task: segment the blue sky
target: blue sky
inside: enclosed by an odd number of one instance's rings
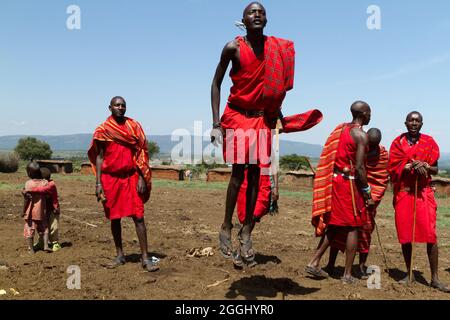
[[[0,5],[0,96],[3,106],[0,121],[0,135],[25,134],[63,134],[92,132],[97,124],[106,118],[109,99],[115,95],[124,95],[128,104],[128,115],[137,119],[143,124],[148,134],[169,134],[176,128],[192,129],[195,120],[204,121],[204,132],[212,122],[210,103],[210,85],[223,45],[243,32],[234,26],[234,21],[241,19],[243,7],[250,1],[178,0],[171,1],[53,0],[41,1],[3,0]],[[319,126],[307,132],[289,135],[285,139],[323,144],[327,136],[337,123],[349,120],[349,106],[354,100],[363,99],[372,106],[373,116],[371,125],[382,129],[386,146],[404,129],[403,121],[407,112],[417,109],[424,114],[425,122],[423,132],[433,134],[444,152],[450,152],[450,139],[446,139],[450,117],[450,0],[418,1],[387,1],[371,0],[327,1],[263,0],[268,16],[267,34],[294,40],[297,49],[295,87],[287,96],[283,109],[285,115],[303,112],[312,108],[319,108],[326,118]],[[71,3],[81,7],[81,30],[66,29],[67,8]],[[368,5],[379,5],[381,12],[381,30],[369,30],[366,26]],[[229,91],[230,82],[227,77],[222,88],[222,111]]]

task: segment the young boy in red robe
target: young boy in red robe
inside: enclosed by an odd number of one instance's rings
[[[24,203],[23,217],[25,221],[24,230],[24,236],[27,241],[29,253],[34,253],[37,248],[34,245],[34,236],[37,230],[39,237],[39,242],[43,243],[43,250],[47,252],[51,251],[48,246],[48,238],[49,234],[48,230],[48,218],[46,210],[46,198],[44,193],[32,192],[34,188],[44,187],[47,186],[48,182],[42,178],[42,175],[39,166],[37,162],[31,161],[26,168],[29,179],[25,184],[23,192],[25,198]]]
[[[431,286],[441,291],[450,292],[450,288],[439,280],[438,273],[438,248],[436,232],[436,220],[437,206],[434,196],[434,191],[431,185],[431,175],[438,174],[438,162],[440,155],[439,147],[433,138],[420,132],[423,125],[423,116],[415,110],[407,115],[405,123],[408,132],[402,134],[393,141],[390,151],[389,171],[394,190],[394,198],[395,218],[398,238],[401,245],[404,258],[408,273],[407,277],[400,283],[411,283],[415,281],[414,275],[410,278],[412,255],[412,243],[426,243],[431,272]]]
[[[151,172],[149,164],[148,149],[146,137],[141,125],[136,121],[125,116],[126,108],[126,101],[121,97],[115,97],[111,100],[109,108],[111,115],[106,121],[95,130],[88,156],[96,174],[96,194],[99,201],[103,203],[105,215],[111,222],[111,229],[116,248],[117,256],[112,262],[111,267],[115,267],[126,263],[125,257],[122,246],[121,225],[121,219],[125,217],[131,217],[134,221],[142,255],[142,267],[151,272],[159,269],[154,259],[148,257],[148,249],[146,228],[144,218],[144,203],[149,200],[151,188]]]

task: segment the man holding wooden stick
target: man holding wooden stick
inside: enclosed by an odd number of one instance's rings
[[[436,219],[437,207],[431,182],[431,175],[438,174],[438,162],[440,155],[439,147],[433,138],[420,132],[423,125],[423,117],[419,112],[413,111],[407,115],[405,124],[408,132],[402,134],[393,141],[390,151],[389,168],[390,177],[394,187],[394,200],[395,216],[398,239],[402,246],[402,250],[408,274],[400,283],[410,284],[416,281],[412,272],[414,264],[414,243],[427,243],[427,252],[430,265],[432,280],[430,286],[444,292],[450,292],[450,288],[439,280],[438,273],[438,248],[436,232]]]
[[[345,269],[342,281],[346,284],[354,284],[357,280],[352,276],[351,272],[358,244],[358,230],[364,223],[365,205],[373,209],[374,203],[371,197],[371,188],[368,183],[365,162],[365,158],[368,145],[368,136],[363,130],[363,126],[369,124],[371,116],[371,107],[363,101],[357,101],[350,106],[353,119],[351,123],[345,123],[338,125],[328,138],[321,156],[314,181],[312,223],[316,230],[316,236],[323,236],[312,261],[306,268],[307,273],[318,276],[324,273],[314,262],[318,262],[327,248],[327,243],[333,244],[334,238],[337,234],[345,233],[345,250],[346,256]]]

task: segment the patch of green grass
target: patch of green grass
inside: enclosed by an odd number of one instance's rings
[[[280,196],[283,196],[295,198],[300,198],[304,200],[312,201],[312,192],[304,191],[294,191],[280,190]]]
[[[52,174],[52,176],[51,178],[56,181],[60,180],[65,181],[76,181],[87,182],[91,182],[95,183],[95,177],[92,175],[71,174],[70,174]]]
[[[7,182],[1,181],[0,184],[0,190],[10,191],[11,190],[22,190],[24,186],[24,184],[12,184]]]
[[[228,186],[228,182],[215,182],[193,181],[178,181],[158,179],[153,179],[152,183],[154,187],[168,187],[175,188],[198,189],[223,190],[226,190]],[[305,200],[312,200],[312,192],[304,191],[294,191],[280,190],[280,195],[288,197],[299,197]]]
[[[193,181],[179,181],[159,179],[152,179],[152,185],[155,187],[170,187],[175,188],[198,189],[204,189],[225,190],[229,184],[225,182],[215,182]]]

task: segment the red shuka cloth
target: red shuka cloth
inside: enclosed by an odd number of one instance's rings
[[[414,209],[415,195],[415,183],[417,175],[414,171],[410,172],[404,172],[405,165],[415,160],[424,161],[431,165],[435,165],[439,159],[440,155],[439,147],[431,136],[421,134],[418,142],[414,145],[410,146],[406,138],[406,134],[402,134],[393,141],[390,151],[389,167],[389,171],[394,188],[394,196],[393,203],[395,210],[395,216],[398,239],[401,244],[411,243],[413,239]],[[426,177],[420,176],[418,180],[418,195],[416,201],[416,219],[414,243],[437,243],[436,228],[436,217],[437,205],[434,196],[434,192],[431,186],[431,176]]]
[[[105,122],[96,129],[88,154],[90,161],[95,173],[97,172],[95,166],[98,153],[96,147],[95,140],[106,142],[105,143],[104,161],[101,169],[102,173],[101,179],[106,199],[104,206],[106,217],[111,220],[129,216],[140,218],[144,216],[144,203],[149,199],[151,187],[151,172],[149,164],[147,141],[143,130],[140,124],[133,119],[127,118],[124,124],[118,124],[113,117],[109,117]],[[140,195],[137,191],[137,186],[139,178],[139,174],[138,169],[141,173],[147,186],[147,193]]]
[[[305,131],[313,127],[322,121],[323,117],[322,113],[318,109],[313,109],[301,114],[282,118],[283,128],[283,132],[287,132],[284,130],[288,127],[288,132],[294,132]],[[270,176],[261,172],[258,195],[254,214],[252,215],[256,218],[259,219],[269,212],[271,189],[271,183]],[[244,181],[241,186],[238,196],[237,205],[237,213],[239,220],[242,224],[245,219],[246,205],[246,192],[248,183],[247,180],[247,170],[246,168]],[[271,165],[260,165],[262,171],[264,168],[268,169]]]
[[[266,215],[269,211],[271,192],[272,189],[270,175],[265,174],[261,174],[260,176],[258,194],[253,216],[255,219],[259,219]],[[247,175],[248,170],[245,168],[245,177],[243,182],[239,191],[237,203],[237,215],[240,222],[242,224],[244,223],[246,215],[246,209],[247,197],[246,193],[248,184]],[[264,166],[263,168],[268,168],[268,166]]]
[[[321,154],[314,179],[313,188],[312,218],[311,222],[315,229],[315,233],[318,237],[323,236],[327,227],[329,218],[331,212],[332,192],[332,183],[335,160],[339,143],[343,130],[348,124],[344,123],[338,125],[328,137]]]
[[[273,37],[265,37],[264,52],[261,56],[256,57],[252,49],[248,46],[243,37],[237,37],[236,40],[239,46],[240,60],[240,69],[235,73],[233,69],[229,72],[233,83],[227,105],[221,119],[221,125],[226,132],[223,147],[223,156],[226,162],[243,164],[250,163],[255,164],[259,163],[268,164],[271,153],[271,137],[270,130],[274,125],[274,120],[278,115],[283,100],[287,91],[293,88],[294,62],[295,52],[293,42]],[[263,111],[265,116],[249,117],[229,107],[228,103],[244,110]]]
[[[332,184],[332,190],[331,213],[329,223],[328,225],[354,227],[358,227],[363,225],[363,209],[365,205],[361,190],[359,190],[353,180],[351,180],[339,174],[340,175],[333,175]],[[335,166],[341,173],[345,167],[350,168],[353,176],[354,174],[354,167],[356,163],[356,144],[350,134],[351,129],[357,127],[353,125],[347,125],[344,129],[341,135],[335,159]],[[351,188],[353,188],[355,199],[356,211],[356,215],[355,217],[351,192]]]
[[[373,212],[369,212],[365,206],[363,209],[363,218],[364,218],[362,227],[358,231],[358,245],[357,250],[361,253],[368,253],[370,249],[371,239],[371,235],[375,226],[373,222],[376,215],[376,209],[385,193],[389,181],[388,164],[389,155],[386,149],[382,146],[380,146],[377,155],[373,157],[368,156],[367,161],[367,177],[369,185],[372,187],[372,197],[376,204],[376,206]],[[336,230],[336,232],[332,234],[332,239],[330,239],[331,246],[344,252],[346,247],[346,242],[348,231],[346,230]]]

